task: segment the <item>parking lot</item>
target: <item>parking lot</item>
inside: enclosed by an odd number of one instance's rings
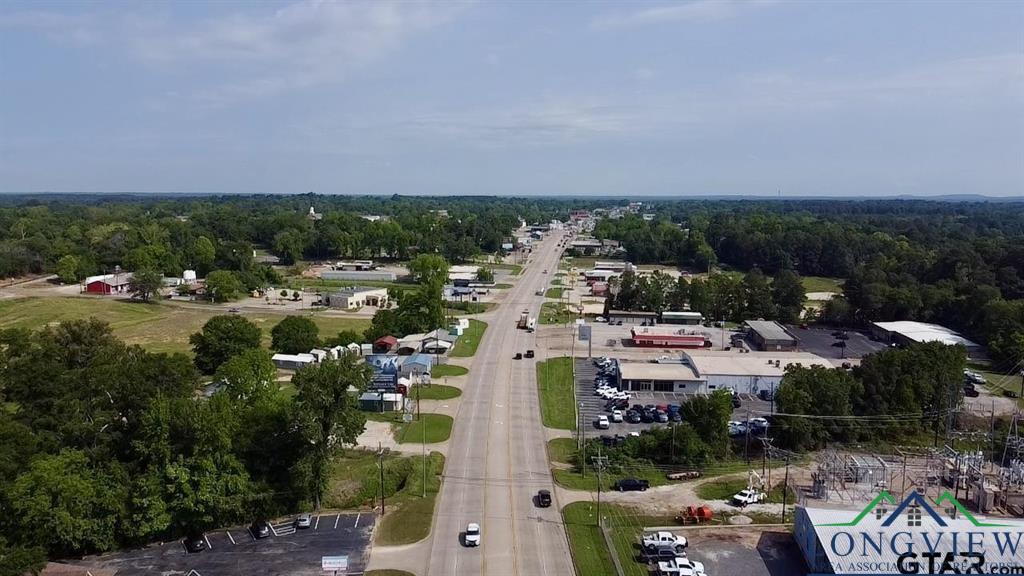
[[[577,358],[575,368],[575,382],[577,399],[582,405],[582,420],[585,432],[588,436],[599,435],[627,435],[632,432],[637,432],[667,424],[654,422],[649,423],[609,422],[609,429],[597,429],[594,423],[600,415],[608,416],[610,421],[611,412],[605,410],[606,400],[594,394],[594,380],[598,373],[598,369],[593,360]],[[741,405],[733,410],[730,420],[744,422],[748,417],[753,418],[770,415],[773,411],[773,403],[749,394],[739,394]],[[693,394],[649,391],[651,392],[633,392],[634,396],[629,399],[629,404],[653,405],[684,404]]]
[[[117,576],[164,574],[177,574],[194,576],[251,575],[324,575],[321,562],[322,556],[348,556],[349,568],[347,573],[362,573],[368,560],[370,539],[376,518],[374,513],[356,514],[325,514],[313,517],[312,525],[306,529],[295,530],[290,521],[275,523],[273,533],[268,537],[258,540],[253,537],[246,526],[211,531],[204,534],[208,549],[198,553],[187,553],[181,540],[170,541],[140,549],[87,558],[77,563],[84,566],[116,570]]]
[[[800,328],[796,326],[790,325],[786,328],[796,337],[800,350],[818,355],[828,359],[858,359],[885,348],[886,344],[872,340],[864,333],[853,331],[847,331],[846,350],[832,345],[838,341],[833,335],[834,329],[822,328]]]
[[[706,574],[742,574],[746,576],[802,576],[808,573],[798,546],[789,532],[776,532],[739,528],[724,528],[726,529],[689,530],[682,532],[689,540],[687,555],[691,560],[704,563]]]

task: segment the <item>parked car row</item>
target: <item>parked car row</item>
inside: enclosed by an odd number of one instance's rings
[[[688,542],[686,538],[667,531],[661,531],[642,535],[641,545],[647,557],[657,562],[657,574],[665,576],[706,576],[704,565],[700,562],[690,560],[687,555]]]
[[[208,548],[205,534],[199,532],[187,534],[182,542],[188,553],[198,553]],[[249,525],[248,530],[252,537],[257,540],[269,537],[272,533],[271,523],[266,520],[259,519],[254,521]],[[298,529],[310,528],[312,524],[312,515],[308,513],[303,513],[296,518],[293,522],[294,527]]]
[[[739,421],[728,421],[728,433],[730,437],[734,437],[746,435],[749,427],[749,433],[757,435],[762,435],[767,432],[770,424],[766,418],[761,417],[757,417],[745,422]]]

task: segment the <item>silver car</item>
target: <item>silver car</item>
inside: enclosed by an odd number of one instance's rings
[[[296,518],[295,523],[296,528],[307,528],[311,527],[312,521],[312,516],[308,513],[304,513]]]

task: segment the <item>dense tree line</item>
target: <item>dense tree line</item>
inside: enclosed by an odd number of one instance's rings
[[[921,201],[684,201],[664,203],[652,222],[633,216],[600,222],[595,231],[596,236],[621,240],[630,259],[636,263],[663,263],[679,265],[697,272],[711,270],[716,262],[744,271],[757,269],[773,276],[787,270],[798,274],[840,277],[845,280],[842,296],[829,303],[822,312],[823,322],[862,327],[868,322],[910,319],[944,324],[988,345],[996,363],[1010,369],[1024,358],[1024,203],[964,203]],[[738,312],[749,313],[749,303],[742,305],[735,278],[714,276],[706,282],[711,304],[700,311],[714,310],[714,316],[734,317]],[[794,305],[775,303],[779,318],[792,318]],[[700,309],[700,291],[690,286],[691,308]],[[749,274],[744,280],[747,289],[763,290]]]
[[[0,332],[0,487],[0,566],[14,573],[36,566],[44,558],[90,553],[162,539],[260,517],[270,517],[319,501],[325,489],[328,461],[343,445],[352,443],[365,424],[348,389],[362,390],[370,378],[369,368],[350,355],[300,370],[292,379],[298,393],[292,398],[280,392],[269,353],[260,348],[260,328],[238,315],[214,317],[194,339],[197,364],[182,354],[153,354],[117,340],[106,323],[93,319],[68,322],[34,331],[14,328]],[[198,394],[199,370],[213,374],[217,390],[208,399]],[[302,326],[288,326],[274,335],[285,339],[308,336]]]
[[[793,366],[788,368],[777,391],[774,408],[782,414],[776,416],[773,434],[785,446],[798,450],[817,449],[830,442],[862,442],[885,441],[900,443],[922,432],[937,432],[944,429],[950,412],[958,406],[963,394],[963,371],[967,355],[962,347],[933,343],[913,345],[903,349],[889,348],[865,357],[860,365],[849,371],[839,368]]]
[[[481,252],[495,252],[521,220],[544,223],[554,217],[565,218],[569,210],[582,202],[533,199],[473,198],[358,197],[302,195],[298,196],[143,197],[123,196],[59,196],[5,197],[0,205],[0,279],[30,273],[53,272],[69,283],[93,274],[113,272],[118,265],[127,270],[149,270],[178,277],[184,269],[195,269],[202,277],[214,270],[234,271],[243,287],[250,289],[280,282],[267,268],[254,262],[253,247],[271,250],[287,265],[299,259],[364,258],[407,258],[422,253],[439,253],[450,261],[464,261]],[[319,219],[308,217],[311,205],[316,209]],[[373,221],[362,216],[382,216]]]

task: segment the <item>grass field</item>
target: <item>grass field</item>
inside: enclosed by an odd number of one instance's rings
[[[453,422],[452,417],[440,414],[422,413],[422,420],[415,420],[409,423],[403,422],[403,413],[391,411],[383,412],[370,412],[364,411],[367,420],[392,423],[392,433],[396,441],[400,443],[423,443],[425,434],[426,443],[442,442],[449,439]]]
[[[462,376],[468,373],[468,369],[462,366],[451,364],[439,364],[432,367],[431,373],[431,377],[435,379],[446,377],[453,377]]]
[[[553,462],[566,463],[570,463],[571,457],[575,454],[577,443],[575,438],[556,438],[548,441],[548,451],[549,459]]]
[[[649,482],[651,487],[661,486],[671,483],[662,471],[650,466],[637,465],[625,470],[614,471],[610,470],[604,473],[602,479],[602,490],[612,490],[616,481],[625,478],[645,479]],[[596,491],[598,486],[596,471],[589,466],[585,471],[562,469],[554,469],[552,473],[555,480],[558,484],[568,489],[590,491]]]
[[[540,395],[542,418],[544,426],[560,429],[572,430],[576,429],[576,422],[575,401],[573,391],[572,361],[568,358],[553,358],[537,364],[537,378]]]
[[[34,329],[67,320],[97,317],[109,323],[118,337],[130,344],[137,344],[153,352],[190,352],[189,335],[199,331],[207,320],[215,315],[229,313],[225,309],[218,307],[188,307],[159,303],[148,304],[108,298],[90,297],[48,297],[44,298],[25,298],[0,301],[0,328],[25,327]],[[363,331],[370,325],[368,318],[351,318],[320,315],[309,315],[319,328],[321,336],[332,336],[343,330]],[[268,313],[252,313],[244,316],[261,327],[265,345],[269,345],[271,329],[287,315]]]
[[[589,576],[617,576],[610,553],[596,522],[596,504],[589,502],[576,502],[565,506],[562,510],[563,521],[568,535],[573,561],[576,568],[576,573]]]
[[[458,339],[450,354],[452,357],[470,357],[474,356],[481,340],[487,327],[487,323],[474,319],[469,319],[469,326]]]
[[[432,519],[435,509],[436,498],[441,486],[441,476],[444,466],[444,456],[434,451],[427,459],[426,497],[422,496],[424,487],[422,468],[423,460],[419,457],[410,458],[413,462],[412,470],[406,477],[406,482],[400,491],[393,495],[389,502],[386,498],[386,507],[397,506],[396,510],[390,510],[380,519],[376,529],[375,543],[381,545],[397,545],[410,544],[424,539],[429,535],[432,524]]]
[[[809,276],[803,276],[801,279],[804,287],[807,292],[832,292],[841,293],[844,280],[840,278]]]
[[[572,319],[572,314],[565,305],[558,302],[545,302],[542,306],[540,314],[540,318],[538,322],[543,325],[555,325],[569,323]]]
[[[508,289],[512,288],[513,285],[508,283],[498,283],[493,286],[494,289]]]
[[[415,399],[418,390],[419,398],[423,400],[444,400],[454,398],[461,395],[461,390],[457,387],[438,384],[433,384],[426,386],[415,386],[411,394],[411,398]]]
[[[547,290],[545,294],[545,298],[556,299],[560,299],[564,291],[563,287],[552,287]]]
[[[407,290],[415,288],[416,284],[409,282],[386,281],[376,280],[325,280],[317,278],[311,278],[299,276],[290,276],[285,279],[285,285],[290,291],[295,289],[308,288],[315,290],[328,291],[332,289],[337,289],[351,287],[355,285],[382,288],[392,288],[400,290]]]
[[[696,487],[695,492],[698,497],[705,500],[730,500],[736,493],[747,488],[747,479],[740,477],[735,478],[714,480],[700,484]],[[782,482],[779,482],[768,491],[768,497],[767,502],[772,503],[782,503]],[[794,497],[791,488],[789,502],[794,502]]]

